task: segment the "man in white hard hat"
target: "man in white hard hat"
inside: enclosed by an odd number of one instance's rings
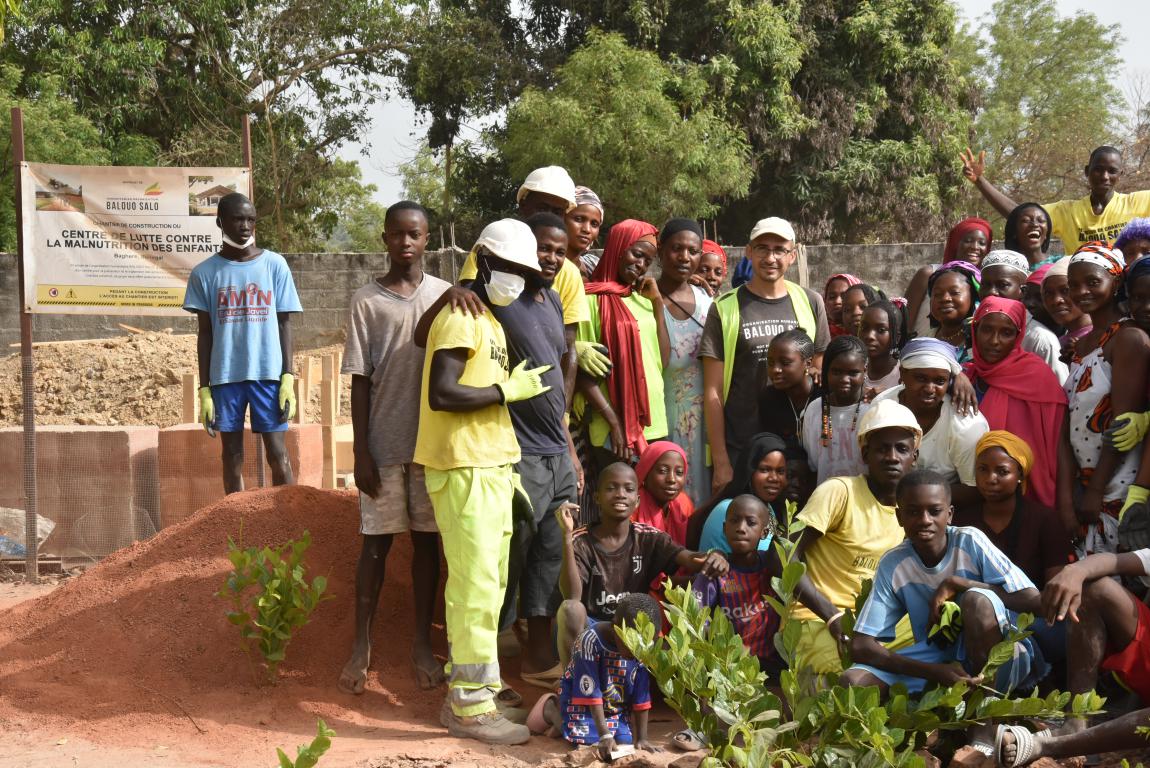
[[[715,299],[707,319],[698,354],[703,363],[704,389],[704,415],[713,464],[712,491],[719,492],[733,477],[732,463],[752,436],[760,430],[758,407],[762,374],[771,340],[779,334],[799,326],[815,342],[815,371],[831,336],[822,296],[785,279],[787,269],[794,263],[797,253],[794,230],[790,223],[780,217],[768,217],[756,223],[750,234],[746,255],[754,269],[748,283]]]
[[[510,371],[505,333],[492,310],[475,316],[465,312],[453,312],[449,306],[440,310],[428,333],[415,461],[425,467],[426,482],[448,567],[445,595],[449,658],[449,693],[440,717],[453,736],[473,738],[491,744],[520,744],[531,738],[527,727],[506,720],[497,710],[494,697],[501,687],[497,647],[498,619],[505,592],[512,525],[512,507],[518,483],[513,470],[521,455],[507,404],[533,398],[551,389],[541,379],[551,366],[529,368],[526,359]],[[524,290],[527,276],[541,274],[535,236],[521,220],[503,219],[487,226],[476,243],[477,273],[473,286],[489,309],[511,305]]]

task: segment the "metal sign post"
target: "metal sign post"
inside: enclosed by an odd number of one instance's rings
[[[35,405],[32,314],[25,302],[25,247],[23,231],[22,166],[24,159],[24,139],[22,111],[18,106],[11,109],[11,138],[13,150],[15,194],[15,207],[18,218],[17,235],[17,266],[19,274],[21,358],[23,409],[23,479],[25,503],[25,578],[30,583],[38,583],[38,508],[36,454]]]

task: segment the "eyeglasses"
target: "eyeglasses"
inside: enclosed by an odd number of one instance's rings
[[[762,244],[756,244],[751,246],[751,250],[756,256],[763,257],[772,257],[779,258],[787,256],[795,252],[794,248],[787,248],[779,246],[768,247]]]

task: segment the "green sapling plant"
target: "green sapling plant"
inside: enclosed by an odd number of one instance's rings
[[[267,680],[274,683],[294,631],[307,624],[318,603],[333,597],[326,593],[327,579],[321,575],[308,582],[303,556],[311,543],[310,533],[305,531],[301,539],[289,541],[277,548],[265,547],[249,547],[242,550],[230,536],[228,558],[234,567],[216,596],[229,600],[233,607],[227,614],[227,620],[239,628],[244,648],[250,654],[252,645],[256,646],[262,657]]]

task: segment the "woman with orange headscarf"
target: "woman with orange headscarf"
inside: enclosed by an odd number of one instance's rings
[[[1034,468],[1030,476],[1027,496],[1044,506],[1053,508],[1056,500],[1056,482],[1059,442],[1067,407],[1067,397],[1057,377],[1040,357],[1021,348],[1026,325],[1026,311],[1022,302],[989,295],[980,305],[973,318],[973,361],[964,365],[964,372],[973,384],[980,403],[980,410],[992,430],[1007,430],[1029,444],[1034,456]]]
[[[585,288],[591,318],[578,326],[577,339],[605,345],[612,363],[610,371],[598,387],[585,382],[579,389],[595,409],[588,426],[588,436],[600,468],[612,460],[636,461],[649,442],[666,437],[668,430],[664,401],[663,370],[669,361],[670,348],[659,289],[654,278],[645,275],[657,252],[657,229],[650,223],[629,219],[615,224],[608,235],[603,255]]]

